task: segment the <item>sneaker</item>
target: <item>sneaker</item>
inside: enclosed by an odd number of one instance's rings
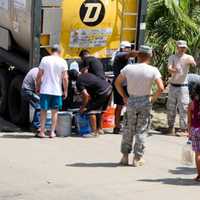
[[[113,129],[113,134],[120,134],[120,128],[116,127]]]
[[[190,134],[186,131],[180,131],[182,132],[177,132],[175,135],[179,137],[186,137]]]
[[[43,133],[39,133],[35,135],[37,136],[35,137],[42,138],[46,138],[46,135]]]
[[[136,167],[143,166],[145,162],[143,158],[141,157],[134,157],[133,160],[133,166]]]
[[[83,138],[93,138],[98,136],[96,134],[92,132],[92,133],[82,135]]]
[[[174,127],[170,127],[166,130],[166,134],[169,135],[175,136],[175,128]]]
[[[99,135],[104,135],[105,133],[103,129],[99,129],[98,132]]]
[[[124,154],[122,158],[121,159],[119,164],[124,166],[128,166],[129,164],[128,155]]]

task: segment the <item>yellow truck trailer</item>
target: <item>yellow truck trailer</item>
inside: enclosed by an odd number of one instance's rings
[[[0,0],[0,114],[9,113],[10,119],[15,123],[25,123],[28,113],[28,106],[22,100],[20,94],[20,90],[23,78],[26,73],[29,69],[38,65],[41,58],[49,53],[50,48],[55,44],[60,44],[62,51],[62,57],[68,61],[73,59],[77,59],[80,51],[87,48],[92,54],[100,58],[106,66],[113,52],[118,49],[120,41],[127,40],[137,46],[143,42],[145,26],[144,19],[146,11],[146,0],[54,0]]]

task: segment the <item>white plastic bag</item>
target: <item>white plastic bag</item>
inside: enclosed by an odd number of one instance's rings
[[[186,144],[183,145],[182,152],[182,160],[181,158],[182,164],[187,165],[193,165],[194,161],[194,152],[192,150],[192,143],[189,139]]]

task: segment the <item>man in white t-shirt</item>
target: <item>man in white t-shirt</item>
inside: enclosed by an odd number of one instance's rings
[[[127,120],[125,120],[126,124],[124,126],[121,149],[123,156],[121,160],[121,164],[128,165],[128,156],[132,149],[133,137],[135,137],[135,141],[133,153],[134,153],[133,164],[134,167],[140,166],[144,164],[143,158],[145,145],[145,132],[147,134],[150,123],[150,113],[152,106],[152,102],[154,102],[160,94],[164,88],[163,83],[161,79],[161,75],[157,68],[152,66],[148,64],[150,62],[152,55],[152,49],[147,46],[141,46],[137,55],[139,63],[137,64],[129,64],[124,68],[122,69],[120,74],[116,80],[115,84],[116,88],[127,106]],[[151,95],[151,88],[154,80],[158,89],[154,95]],[[127,97],[126,93],[123,88],[122,82],[126,80],[127,82],[127,86],[129,97]]]
[[[45,137],[45,128],[46,114],[47,110],[51,110],[52,114],[52,124],[50,136],[52,138],[56,136],[55,134],[55,130],[57,122],[57,120],[58,110],[62,108],[62,86],[63,84],[64,94],[64,98],[68,97],[67,96],[68,82],[68,76],[67,72],[68,68],[66,61],[60,57],[60,53],[61,53],[60,47],[58,45],[54,45],[52,49],[52,55],[43,57],[43,58],[40,63],[39,67],[39,71],[36,80],[36,89],[40,94],[41,117],[41,130],[39,135],[38,136],[42,138]]]
[[[187,54],[186,55],[187,47],[187,42],[183,40],[179,40],[178,42],[177,40],[177,52],[175,55],[171,55],[168,60],[168,71],[170,72],[171,76],[170,85],[168,94],[167,111],[168,129],[167,133],[173,135],[175,134],[174,124],[175,122],[177,107],[178,107],[179,114],[180,116],[179,121],[181,132],[176,134],[179,136],[184,136],[188,134],[187,129],[187,112],[189,101],[188,81],[187,76],[191,65],[196,66],[196,63],[193,57]]]

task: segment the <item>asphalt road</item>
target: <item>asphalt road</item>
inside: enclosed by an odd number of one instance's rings
[[[21,132],[5,133],[0,133],[0,200],[123,200],[159,200],[157,199],[167,200],[171,199],[192,200],[199,199],[200,193],[200,185],[192,180],[196,172],[194,166],[189,167],[181,165],[181,150],[186,139],[176,137],[153,134],[147,138],[147,147],[145,157],[146,162],[144,166],[138,168],[130,167],[123,167],[118,165],[121,156],[119,152],[120,149],[121,135],[115,135],[107,134],[96,138],[86,139],[75,137],[48,139],[42,139],[34,138],[33,134]]]

